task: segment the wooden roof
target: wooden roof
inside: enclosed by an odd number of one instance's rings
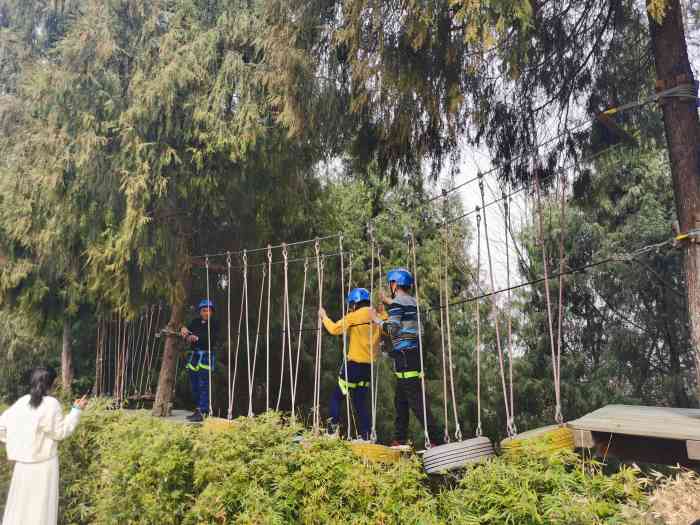
[[[567,424],[572,429],[650,437],[680,440],[700,440],[700,409],[685,409],[665,407],[655,407],[624,405],[607,405],[576,420],[571,421]]]

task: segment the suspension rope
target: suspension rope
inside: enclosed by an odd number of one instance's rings
[[[296,419],[296,415],[295,411],[296,399],[294,357],[291,337],[292,329],[290,313],[289,295],[288,256],[288,250],[283,247],[283,256],[285,261],[284,268],[284,304],[286,331],[284,335],[287,339],[286,343],[288,350],[289,371],[291,410],[291,419],[293,423]]]
[[[423,421],[425,444],[426,450],[430,448],[431,444],[428,431],[427,420],[426,394],[425,389],[425,372],[423,355],[422,334],[421,312],[419,298],[419,288],[417,272],[417,262],[415,236],[411,231],[409,241],[410,251],[409,256],[412,257],[415,292],[415,296],[417,313],[417,325],[419,352],[421,371],[420,377],[421,381],[421,390],[423,409]]]
[[[446,305],[445,310],[445,319],[447,339],[447,347],[449,378],[455,428],[455,438],[458,442],[462,440],[462,432],[458,416],[454,380],[454,368],[451,337],[451,328],[450,313],[449,298],[448,275],[448,265],[447,248],[446,246],[445,267],[444,292],[445,301]],[[449,231],[445,242],[449,242]],[[446,419],[446,430],[447,428],[447,417]]]
[[[308,257],[304,265],[304,269],[302,291],[301,311],[299,319],[299,325],[297,345],[297,351],[294,384],[294,391],[296,395],[300,365],[300,360],[303,335],[303,325],[306,297],[306,293],[308,274],[309,264]],[[294,414],[294,409],[292,411]]]
[[[450,443],[449,427],[448,406],[447,377],[447,370],[445,338],[444,316],[443,288],[441,284],[438,287],[439,294],[440,314],[440,327],[441,347],[443,374],[443,404],[445,425],[443,438],[445,443]],[[440,282],[443,278],[447,279],[442,274],[446,267],[442,264],[440,266]]]
[[[248,282],[248,261],[247,252],[244,250],[242,255],[244,268],[243,273],[243,291],[245,306],[245,319],[246,341],[246,347],[248,391],[249,393],[252,391],[253,379],[251,372],[252,361],[251,363],[250,343],[249,320],[249,305]],[[249,394],[249,405],[248,416],[252,418],[252,402],[251,397]]]
[[[510,288],[510,266],[509,247],[510,217],[510,198],[504,198],[504,215],[506,262],[506,281],[508,290],[506,311],[507,319],[507,341],[509,360],[508,366],[509,380],[509,385],[510,417],[507,421],[507,432],[513,436],[517,434],[517,428],[515,422],[514,395],[513,366],[512,322],[512,294]],[[502,195],[505,197],[505,190]]]
[[[555,421],[559,424],[563,424],[563,418],[561,410],[560,390],[557,361],[555,349],[550,294],[547,253],[546,246],[544,239],[544,232],[543,211],[541,199],[541,190],[538,169],[534,169],[534,176],[538,217],[538,223],[539,243],[541,244],[543,261],[544,283],[547,313],[548,329],[550,344],[554,382],[556,408],[555,409]]]
[[[280,365],[280,376],[278,394],[276,406],[276,411],[279,411],[280,407],[283,388],[285,364],[285,358],[287,346],[289,325],[287,325],[288,313],[288,304],[286,290],[286,281],[283,285],[283,296],[282,300],[283,304],[282,313],[282,343]],[[284,247],[282,252],[284,267],[288,268],[288,255],[287,251]]]
[[[374,335],[373,330],[375,322],[369,322],[370,344],[370,397],[371,419],[371,424],[370,441],[375,444],[377,439],[376,424],[375,386],[375,351],[377,350],[374,346]],[[375,245],[373,224],[369,222],[367,228],[370,245],[370,308],[374,300],[374,286],[375,274],[374,270],[375,264]]]
[[[207,322],[208,363],[208,369],[209,411],[209,415],[213,416],[212,386],[212,370],[211,347],[211,314]],[[208,256],[205,260],[206,276],[206,285],[207,303],[210,304],[210,288],[209,265],[209,259]]]
[[[99,397],[101,388],[100,381],[101,383],[101,369],[102,363],[101,352],[102,318],[99,316],[97,324],[97,330],[95,346],[96,355],[95,370],[95,380],[94,395]]]
[[[144,392],[144,388],[143,381],[146,375],[148,360],[148,355],[153,334],[153,324],[155,307],[152,304],[147,310],[147,338],[145,342],[143,354],[143,359],[140,373],[138,379],[138,391],[141,396]]]
[[[566,204],[566,176],[562,172],[560,181],[561,189],[560,212],[559,258],[559,293],[558,316],[557,339],[557,352],[556,367],[557,383],[560,384],[562,331],[563,319],[564,280],[564,275],[566,260],[564,246],[564,240],[566,224],[565,208]],[[556,421],[560,424],[563,424],[563,416],[560,411],[555,415],[562,421]]]
[[[505,407],[506,421],[510,421],[511,417],[505,378],[503,350],[501,344],[500,329],[498,315],[498,308],[495,299],[492,302],[498,356],[502,387]],[[487,252],[487,257],[489,268],[489,273],[491,290],[495,291],[495,285],[493,267],[487,221],[485,211],[484,214],[484,234],[486,242]],[[483,180],[479,182],[479,187],[481,195],[482,207],[485,203],[484,187]],[[507,429],[510,438],[512,429]]]
[[[148,363],[148,372],[146,380],[146,393],[149,394],[151,393],[151,376],[153,369],[153,362],[155,357],[157,340],[156,338],[153,338]],[[158,312],[155,325],[156,327],[160,326],[160,321],[162,310],[162,305],[158,304]],[[179,361],[179,355],[178,358]]]
[[[477,391],[477,425],[475,433],[476,437],[482,437],[481,406],[481,337],[480,304],[478,298],[475,302],[476,330],[476,345]],[[477,229],[477,257],[476,274],[475,278],[477,291],[477,297],[481,292],[480,278],[481,260],[481,214],[477,205],[476,223]]]
[[[317,322],[317,329],[314,376],[314,392],[313,415],[313,429],[314,435],[318,435],[320,430],[320,369],[322,353],[322,337],[323,333],[322,326],[322,322],[319,315]],[[314,245],[317,271],[318,309],[322,308],[323,302],[323,281],[324,261],[320,254],[320,243],[318,239]]]
[[[260,328],[262,317],[262,311],[264,292],[265,288],[264,286],[266,279],[266,269],[263,265],[262,270],[262,277],[260,287],[260,295],[257,320],[257,326],[256,333],[253,356],[252,377],[254,379],[256,370],[259,342]],[[253,416],[253,398],[254,382],[253,380],[249,387],[249,416]]]
[[[349,383],[347,357],[347,333],[348,329],[347,322],[345,318],[347,313],[345,297],[344,256],[343,258],[343,237],[342,233],[339,237],[340,267],[341,295],[341,308],[343,328],[342,341],[342,349],[344,372],[344,377],[346,385]],[[351,440],[351,423],[350,400],[350,389],[348,388],[345,397],[346,402],[347,426],[347,439]]]
[[[228,396],[227,417],[228,421],[233,419],[232,406],[232,395],[231,368],[231,290],[232,286],[231,275],[231,268],[232,262],[230,253],[228,253],[226,258],[227,274],[227,344],[227,392]]]
[[[237,329],[237,333],[236,346],[233,359],[234,365],[232,384],[230,391],[229,405],[227,413],[233,414],[235,393],[239,358],[238,360],[241,341],[241,332],[243,319],[244,301],[244,296],[242,293],[239,310],[239,319]]]
[[[270,411],[270,323],[271,301],[272,262],[272,248],[269,244],[267,248],[268,272],[267,305],[266,344],[266,411]]]

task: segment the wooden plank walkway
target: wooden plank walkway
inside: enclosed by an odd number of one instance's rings
[[[567,424],[573,431],[577,447],[591,448],[599,444],[601,434],[610,435],[636,436],[640,438],[649,438],[659,440],[669,440],[685,442],[688,459],[693,460],[700,460],[700,409],[685,409],[662,407],[655,407],[624,405],[608,405]]]

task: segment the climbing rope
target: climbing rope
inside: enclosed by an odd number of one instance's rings
[[[297,350],[295,371],[294,380],[294,391],[296,396],[298,381],[303,334],[303,326],[306,297],[306,293],[308,274],[309,262],[308,258],[305,258],[304,267],[302,291],[301,312],[299,318],[299,325],[297,345]],[[294,413],[294,406],[291,411]]]
[[[425,372],[423,355],[422,332],[421,313],[419,299],[419,288],[417,272],[417,263],[415,238],[414,233],[410,231],[409,244],[410,249],[408,257],[412,257],[415,292],[415,296],[417,313],[417,330],[419,350],[419,355],[421,371],[420,375],[421,383],[421,390],[423,409],[423,423],[425,443],[426,450],[431,447],[427,423],[427,413],[425,387]]]
[[[452,348],[451,335],[450,307],[449,302],[448,271],[448,258],[446,252],[445,261],[444,285],[445,309],[445,319],[447,339],[447,349],[448,363],[449,379],[455,429],[455,438],[458,442],[462,440],[462,432],[458,416],[454,380],[454,368]],[[447,417],[446,420],[446,433],[447,431]],[[446,242],[449,237],[448,235]]]
[[[477,374],[477,425],[475,433],[476,437],[482,437],[481,406],[481,355],[480,304],[478,298],[475,302],[476,326],[476,352]],[[480,279],[481,259],[481,213],[477,205],[476,223],[477,229],[477,261],[475,282],[476,280],[477,296],[481,293]]]
[[[226,261],[227,271],[227,280],[228,284],[227,289],[227,384],[228,396],[227,417],[228,421],[233,419],[232,406],[232,392],[231,369],[231,290],[232,286],[231,275],[231,254],[227,253]]]
[[[291,334],[292,330],[290,314],[288,274],[288,250],[283,247],[284,269],[284,304],[285,318],[286,334],[282,334],[287,340],[286,345],[288,349],[289,370],[291,409],[291,420],[294,422],[296,418],[295,410],[296,392],[295,374],[294,359]]]
[[[542,251],[544,279],[545,295],[547,311],[548,329],[549,334],[554,382],[556,407],[555,410],[555,421],[559,424],[563,424],[563,417],[561,409],[561,403],[559,377],[559,368],[556,355],[552,319],[551,305],[546,244],[544,240],[544,227],[543,212],[541,198],[541,190],[538,169],[534,169],[534,176],[538,217],[538,225],[539,241]]]
[[[284,272],[285,281],[283,285],[283,296],[282,300],[283,304],[282,313],[282,343],[280,365],[280,377],[277,401],[276,406],[276,411],[279,411],[280,407],[283,388],[285,365],[285,357],[287,348],[288,332],[290,328],[287,323],[289,306],[288,302],[287,285],[287,271]],[[283,263],[285,270],[288,268],[288,253],[285,245],[282,252],[283,258]],[[290,385],[292,373],[290,370]]]
[[[146,393],[149,394],[151,393],[151,374],[153,370],[153,363],[156,353],[156,349],[157,339],[154,337],[152,340],[151,349],[149,353],[148,364],[147,369],[148,371],[146,381]],[[162,310],[162,305],[158,305],[158,311],[155,324],[154,326],[156,327],[160,326],[160,321]]]
[[[512,294],[510,288],[510,264],[509,249],[510,215],[510,198],[506,196],[505,191],[501,193],[504,198],[504,216],[506,263],[506,281],[508,290],[507,295],[506,313],[507,317],[507,341],[509,361],[508,365],[509,379],[509,385],[510,417],[507,421],[507,432],[512,436],[517,435],[517,428],[515,423],[513,365],[512,322]]]
[[[373,382],[371,382],[372,390],[371,394],[372,422],[372,430],[370,439],[374,444],[377,440],[376,423],[378,395],[379,379],[379,367],[374,365],[375,353],[373,349],[372,356],[372,361],[371,374],[373,374]],[[381,279],[382,271],[381,248],[377,246],[376,249],[378,272]],[[370,281],[370,285],[372,289],[370,295],[373,299],[374,280],[375,276],[374,271],[374,257],[372,260],[372,276]],[[372,253],[374,254],[375,245],[373,240]],[[372,327],[374,323],[370,323],[370,335],[372,332]]]
[[[271,245],[268,244],[267,249],[268,273],[267,305],[266,343],[266,411],[270,411],[270,323],[271,301],[272,262],[272,250]]]
[[[347,313],[345,292],[343,244],[343,235],[339,235],[339,242],[340,264],[341,296],[341,305],[342,321],[343,325],[342,330],[342,349],[344,372],[344,378],[347,389],[345,397],[346,402],[347,424],[347,439],[351,440],[351,422],[350,397],[349,380],[348,375],[347,352],[347,333],[348,329],[347,322],[345,318]]]
[[[251,369],[252,361],[251,363],[249,322],[249,305],[248,282],[248,257],[245,249],[242,256],[243,262],[243,291],[245,306],[245,320],[246,342],[246,357],[248,388],[249,396],[248,417],[252,416],[252,410],[250,392],[252,392],[253,380]]]
[[[267,274],[266,267],[262,265],[262,277],[260,285],[260,295],[258,309],[256,333],[253,355],[252,375],[252,379],[249,385],[249,408],[248,412],[249,416],[254,416],[253,407],[253,400],[254,380],[257,363],[258,348],[259,348],[260,331],[262,316],[263,299],[264,295],[266,278]]]
[[[323,333],[322,326],[322,322],[319,315],[317,322],[317,330],[314,375],[314,392],[313,415],[313,430],[315,435],[318,435],[320,430],[320,372],[322,352],[322,337]],[[323,302],[323,283],[324,261],[320,253],[320,241],[316,240],[314,247],[315,251],[317,274],[318,309],[322,308]]]
[[[443,288],[441,284],[438,287],[439,294],[440,314],[440,326],[441,346],[443,375],[443,397],[444,419],[445,423],[443,440],[446,444],[450,442],[449,430],[447,380],[447,371],[445,338],[444,317],[445,302],[443,300]],[[441,263],[441,274],[444,268]],[[443,275],[440,276],[440,282],[443,278]]]
[[[505,407],[506,421],[511,421],[510,407],[508,400],[509,399],[506,386],[503,351],[501,343],[499,320],[498,319],[498,308],[494,298],[492,302],[493,311],[495,322],[494,321],[500,373]],[[487,254],[491,290],[495,291],[495,285],[493,267],[486,215],[484,211],[484,235],[486,240]],[[485,204],[484,185],[482,179],[479,183],[479,187],[481,195],[482,209]],[[512,437],[512,428],[507,428],[508,435]]]
[[[212,386],[212,370],[211,347],[211,315],[207,322],[208,363],[208,368],[209,410],[209,415],[213,416]],[[210,304],[210,288],[209,265],[209,259],[208,256],[205,260],[206,278],[206,284],[207,304]]]
[[[240,348],[244,306],[244,296],[242,293],[239,310],[239,318],[236,336],[236,346],[233,359],[234,365],[231,388],[229,390],[230,394],[227,414],[231,414],[230,419],[233,417],[235,390],[236,391],[237,374],[239,361],[239,354]]]
[[[566,262],[564,247],[564,241],[566,222],[565,212],[566,200],[566,175],[562,172],[560,180],[561,191],[560,210],[559,260],[559,292],[558,315],[557,340],[557,348],[556,369],[557,383],[560,383],[561,351],[562,337],[563,315],[564,281],[564,274]],[[560,406],[557,416],[557,423],[563,424],[563,417]]]
[[[375,323],[369,322],[370,346],[370,397],[371,421],[370,442],[375,443],[377,438],[376,427],[376,417],[374,401],[375,383],[375,359],[374,334],[373,329]],[[369,221],[367,228],[370,246],[370,309],[374,298],[374,283],[375,275],[374,270],[375,246],[373,226]]]

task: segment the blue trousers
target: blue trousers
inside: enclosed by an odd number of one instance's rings
[[[197,350],[189,354],[187,365],[190,381],[193,402],[198,410],[205,415],[209,412],[209,352]],[[211,354],[211,368],[213,373],[215,361],[215,355]]]
[[[204,414],[208,413],[209,409],[209,370],[196,370],[198,371],[189,370],[189,375],[192,394],[192,399],[197,409]]]
[[[348,361],[348,380],[346,384],[345,379],[344,363],[341,367],[338,382],[334,390],[331,398],[329,411],[332,422],[337,425],[340,425],[341,414],[346,412],[345,403],[345,398],[346,392],[349,393],[352,404],[358,416],[358,426],[361,439],[369,439],[371,430],[371,416],[367,405],[368,389],[370,378],[370,364],[359,363]]]

